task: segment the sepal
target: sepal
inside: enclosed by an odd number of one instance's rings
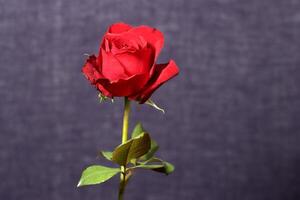
[[[100,92],[98,95],[99,101],[100,103],[104,103],[102,102],[106,101],[110,99],[112,103],[114,103],[114,99],[112,98],[110,98],[104,95]]]
[[[149,105],[154,108],[160,111],[164,114],[165,114],[165,110],[159,107],[155,102],[150,99],[148,99],[145,103],[145,104]]]

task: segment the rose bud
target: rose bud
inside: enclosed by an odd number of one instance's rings
[[[141,103],[146,102],[155,90],[167,81],[178,74],[179,70],[175,62],[171,59],[168,63],[162,64],[156,64],[157,58],[162,48],[163,48],[164,40],[163,34],[158,30],[144,25],[135,27],[124,23],[116,23],[109,27],[102,40],[98,56],[93,55],[88,58],[82,70],[87,79],[105,96],[112,98],[115,97],[127,97],[132,100],[135,100]]]

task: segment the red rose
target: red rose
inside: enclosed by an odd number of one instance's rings
[[[103,38],[100,48],[98,56],[93,55],[88,58],[82,70],[87,79],[104,95],[111,98],[115,96],[118,97],[126,96],[130,99],[144,103],[158,87],[173,77],[178,74],[179,70],[175,62],[171,59],[168,63],[162,64],[156,64],[157,58],[162,48],[163,48],[164,40],[163,34],[157,29],[142,25],[143,26],[134,27],[124,23],[117,23],[110,26]]]

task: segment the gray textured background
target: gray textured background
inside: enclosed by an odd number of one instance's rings
[[[0,196],[0,200],[83,200],[94,199],[115,200],[118,183],[117,177],[101,186],[76,189],[76,185],[83,168],[93,163],[106,163],[96,158],[96,151],[113,148],[120,140],[122,102],[98,104],[97,93],[79,72],[85,58],[83,54],[97,52],[100,40],[108,25],[117,21],[124,21],[135,25],[146,24],[157,27],[165,33],[166,43],[160,58],[162,62],[174,57],[181,69],[180,75],[159,89],[153,97],[168,112],[164,115],[148,107],[134,105],[131,127],[139,118],[160,144],[160,156],[174,163],[178,169],[170,177],[140,171],[128,186],[127,200],[300,200],[300,41],[300,2],[296,0],[253,0],[249,1],[227,0],[144,0],[140,1],[108,0],[71,1],[55,0],[48,1],[34,0],[0,0]]]

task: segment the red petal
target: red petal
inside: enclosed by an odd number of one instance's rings
[[[118,23],[113,24],[109,27],[107,32],[112,33],[118,34],[124,32],[125,32],[131,29],[133,27],[129,25],[122,22],[118,22]]]
[[[159,30],[148,26],[143,25],[141,26],[135,27],[130,30],[129,31],[129,32],[133,32],[137,34],[142,36],[147,42],[149,44],[155,49],[155,61],[158,56],[160,52],[163,47],[164,43],[164,39],[163,32],[162,34]]]
[[[120,62],[116,59],[112,53],[108,52],[101,48],[100,50],[101,52],[102,59],[101,72],[105,78],[106,78],[113,82],[116,81],[120,80],[118,79],[123,79],[128,78],[128,75],[124,69],[124,68]]]
[[[112,83],[107,80],[100,80],[99,83],[109,91],[112,95],[113,96],[129,96],[134,94],[141,90],[141,88],[143,88],[147,82],[148,80],[148,74],[137,74],[139,75],[135,75],[127,79],[121,79],[116,82]]]
[[[83,74],[84,74],[89,81],[93,84],[95,84],[95,82],[99,79],[104,77],[99,73],[98,68],[97,60],[96,56],[92,55],[91,57],[90,55],[82,69]]]
[[[96,86],[97,88],[104,96],[112,98],[114,96],[102,85],[100,84],[102,83],[97,83]]]
[[[152,48],[147,48],[147,47],[143,49],[132,53],[131,52],[120,54],[115,55],[115,56],[124,67],[125,71],[129,73],[128,74],[132,75],[145,73],[149,73],[152,66],[153,66],[154,60],[154,53]]]
[[[99,67],[98,65],[96,56],[93,55],[89,57],[86,62],[82,69],[82,71],[85,76],[91,83],[91,84],[95,85],[100,92],[106,96],[110,97],[112,96],[103,86],[98,83],[99,80],[103,80],[101,81],[107,80],[98,72]]]
[[[173,60],[170,60],[169,63],[163,64],[158,64],[154,66],[155,69],[153,75],[150,80],[145,87],[145,88],[142,92],[137,95],[136,95],[129,98],[134,99],[140,101],[140,103],[143,103],[149,99],[153,92],[157,89],[163,84],[175,76],[179,73],[179,70],[176,64]]]

